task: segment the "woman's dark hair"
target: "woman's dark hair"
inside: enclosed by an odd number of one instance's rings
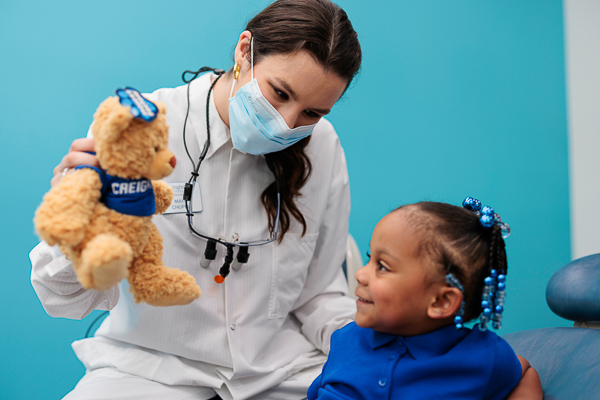
[[[335,4],[327,0],[277,0],[257,15],[247,24],[246,29],[251,32],[254,40],[254,64],[258,63],[267,55],[288,54],[303,50],[307,51],[326,71],[330,71],[347,81],[346,89],[359,70],[361,62],[361,49],[355,32],[345,12]],[[295,198],[301,196],[300,190],[308,180],[312,170],[311,162],[304,151],[310,140],[310,136],[283,150],[265,156],[274,167],[280,181],[281,206],[279,238],[280,242],[290,227],[290,213],[303,227],[302,235],[306,232],[306,220],[294,202]],[[269,216],[269,229],[273,233],[277,208],[276,184],[274,182],[262,192],[261,201]]]
[[[490,228],[485,228],[480,224],[478,215],[473,212],[463,208],[444,203],[430,202],[420,202],[407,207],[414,207],[415,212],[409,212],[408,217],[410,222],[422,236],[422,243],[420,251],[426,251],[443,274],[451,273],[463,284],[464,292],[465,311],[464,318],[465,322],[478,317],[482,311],[481,304],[484,280],[490,273],[491,269],[507,272],[507,259],[504,240],[499,226],[495,224]]]

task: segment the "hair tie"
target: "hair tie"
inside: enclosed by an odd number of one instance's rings
[[[472,211],[479,216],[479,222],[485,229],[493,227],[495,224],[499,226],[501,230],[502,238],[505,239],[509,237],[511,232],[509,224],[503,222],[499,214],[495,213],[493,208],[488,206],[482,206],[482,203],[477,199],[470,197],[466,197],[462,204],[465,209]]]

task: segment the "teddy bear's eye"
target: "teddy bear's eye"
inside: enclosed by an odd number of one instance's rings
[[[158,152],[158,147],[156,147],[154,148],[155,152]]]

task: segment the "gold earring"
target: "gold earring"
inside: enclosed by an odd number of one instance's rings
[[[237,80],[239,78],[240,72],[240,64],[236,62],[234,66],[233,72],[233,76],[234,80]]]

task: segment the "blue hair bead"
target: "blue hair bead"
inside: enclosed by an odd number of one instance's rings
[[[487,228],[491,228],[494,224],[494,220],[493,216],[485,214],[482,214],[480,217],[480,222],[483,227]]]
[[[463,208],[475,212],[479,211],[481,208],[481,202],[478,200],[471,197],[466,197],[463,202]]]
[[[502,270],[490,269],[490,275],[484,279],[481,306],[483,311],[479,319],[479,329],[483,331],[487,330],[487,324],[491,319],[493,328],[500,329],[506,293],[506,271]],[[502,221],[501,216],[495,212],[493,208],[489,206],[482,206],[480,201],[471,197],[466,197],[463,202],[463,207],[468,210],[473,211],[477,216],[482,227],[491,229],[494,225],[498,225],[503,240],[510,235],[510,226]],[[489,264],[494,265],[491,259]]]
[[[487,325],[486,327],[487,321],[487,320],[483,318],[480,320],[479,329],[479,330],[483,332],[487,330]]]
[[[463,327],[463,323],[464,305],[465,307],[464,298],[464,288],[458,280],[452,273],[448,272],[445,277],[447,284],[452,287],[459,289],[463,295],[463,300],[458,311],[457,311],[455,315],[454,322],[456,330],[461,330]]]
[[[481,208],[481,214],[484,215],[488,215],[492,217],[493,218],[495,213],[493,209],[494,208],[492,208],[488,206],[485,206]]]

